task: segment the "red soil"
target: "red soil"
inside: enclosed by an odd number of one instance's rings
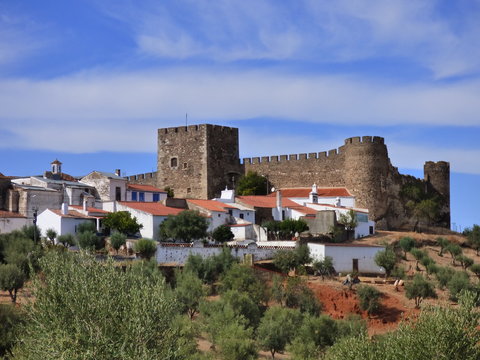
[[[351,314],[357,314],[367,321],[368,331],[370,335],[384,333],[396,329],[400,321],[406,320],[419,312],[413,308],[413,304],[409,304],[405,297],[402,289],[397,293],[392,285],[385,285],[375,286],[382,292],[381,303],[381,307],[378,313],[369,317],[368,314],[360,309],[355,287],[351,290],[337,281],[321,281],[317,279],[308,281],[308,285],[314,292],[323,305],[323,312],[331,316],[336,319],[342,319]]]

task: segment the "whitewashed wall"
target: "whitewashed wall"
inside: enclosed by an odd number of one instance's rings
[[[358,259],[358,268],[360,273],[369,273],[384,274],[384,269],[375,264],[374,258],[378,251],[384,250],[384,247],[378,246],[364,246],[346,245],[340,244],[336,245],[332,244],[318,244],[308,243],[313,260],[323,260],[325,256],[329,256],[333,259],[334,267],[337,272],[347,273],[353,271],[353,259]]]
[[[156,255],[157,263],[174,263],[182,265],[186,262],[187,258],[191,255],[199,255],[205,258],[219,254],[222,250],[222,246],[203,245],[201,242],[196,242],[192,244],[168,244],[162,243],[158,245]],[[254,261],[259,260],[271,259],[277,250],[283,247],[269,246],[258,246],[254,243],[247,246],[238,246],[230,247],[232,255],[240,259],[243,259],[245,255],[250,254],[254,256]]]

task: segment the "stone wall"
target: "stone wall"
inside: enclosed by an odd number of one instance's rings
[[[356,206],[368,209],[370,219],[376,221],[378,228],[400,228],[409,224],[410,220],[399,194],[405,184],[418,179],[400,174],[390,161],[387,148],[383,138],[369,136],[348,138],[343,145],[337,149],[321,152],[244,158],[241,164],[239,160],[238,129],[206,124],[183,127],[158,129],[158,170],[156,174],[150,173],[127,178],[132,182],[156,185],[161,188],[172,187],[177,197],[210,199],[217,196],[226,186],[233,187],[240,175],[252,170],[268,178],[270,183],[276,188],[295,187],[309,187],[314,183],[321,187],[347,187],[356,198]],[[445,197],[444,218],[443,226],[449,226],[450,203],[449,198],[449,164],[445,162],[426,162],[425,167],[425,181]]]

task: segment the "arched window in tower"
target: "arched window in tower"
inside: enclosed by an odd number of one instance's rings
[[[170,163],[170,165],[173,169],[173,167],[177,167],[178,165],[178,159],[176,157],[172,157],[174,158],[171,158]]]

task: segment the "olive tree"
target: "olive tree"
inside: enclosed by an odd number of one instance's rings
[[[378,252],[375,256],[374,260],[377,265],[383,267],[385,270],[385,277],[389,277],[391,271],[392,271],[396,264],[396,255],[394,251],[390,248],[387,247],[385,250],[382,250]]]
[[[406,283],[405,288],[406,295],[408,299],[415,299],[415,307],[419,308],[422,301],[426,298],[436,298],[437,296],[433,284],[428,281],[420,274],[416,274],[413,280]]]
[[[174,216],[170,214],[167,219],[160,224],[160,237],[164,240],[181,240],[184,242],[190,242],[197,239],[203,239],[207,237],[207,231],[209,224],[207,218],[203,216],[197,211],[189,210],[185,210]]]
[[[25,275],[16,265],[12,264],[0,264],[0,288],[5,291],[8,291],[12,302],[15,303],[17,296],[17,291],[24,286],[25,279]]]
[[[195,341],[184,330],[177,319],[179,312],[178,303],[159,271],[148,276],[129,267],[121,272],[112,260],[102,264],[87,254],[79,254],[51,252],[41,260],[42,276],[33,280],[33,293],[35,303],[26,307],[28,321],[22,331],[22,340],[13,351],[14,358],[31,359],[163,359],[186,359],[196,352]]]

